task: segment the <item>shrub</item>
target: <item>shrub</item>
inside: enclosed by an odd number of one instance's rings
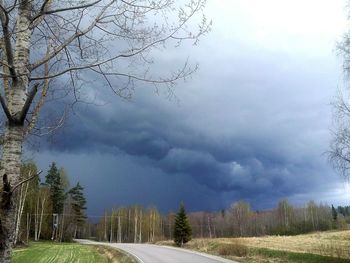
[[[247,256],[248,252],[248,248],[247,246],[237,242],[234,243],[226,244],[219,245],[218,252],[220,256],[234,256],[243,257]]]

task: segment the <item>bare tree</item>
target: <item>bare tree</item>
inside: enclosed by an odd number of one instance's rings
[[[239,235],[241,237],[245,235],[247,231],[249,226],[248,227],[249,220],[251,216],[251,211],[249,203],[246,202],[241,200],[231,205],[232,214],[234,219],[234,227],[237,227]]]
[[[73,94],[75,100],[79,100],[79,93],[82,89],[81,81],[87,80],[83,72],[90,72],[93,78],[101,77],[105,83],[116,95],[129,98],[137,82],[145,82],[157,86],[164,84],[170,89],[177,80],[188,77],[197,67],[191,68],[186,61],[182,67],[166,76],[157,76],[151,65],[155,63],[153,51],[164,48],[168,44],[180,44],[185,40],[193,40],[196,44],[199,37],[209,31],[210,25],[203,16],[197,31],[193,33],[188,24],[191,19],[202,11],[206,0],[188,0],[187,4],[182,5],[172,0],[157,0],[153,1],[143,0],[85,0],[77,1],[27,0],[0,0],[1,40],[1,68],[0,75],[3,80],[0,102],[7,119],[5,129],[3,149],[3,183],[0,224],[0,262],[10,262],[14,231],[16,207],[13,197],[16,193],[13,189],[19,183],[19,179],[23,142],[29,132],[36,131],[39,113],[55,80],[61,84],[68,83],[66,93]]]
[[[336,98],[333,102],[333,109],[334,129],[332,132],[332,139],[330,145],[330,151],[328,152],[328,156],[331,163],[336,171],[345,178],[349,180],[350,174],[350,128],[349,124],[350,118],[350,111],[349,98],[346,97],[346,92],[340,92]]]
[[[332,132],[332,139],[330,145],[330,149],[328,153],[329,160],[337,172],[339,172],[344,178],[349,179],[350,177],[350,127],[349,123],[350,119],[350,89],[349,91],[350,85],[349,87],[348,83],[344,89],[340,89],[332,104],[333,108],[333,112],[334,128]],[[350,31],[345,33],[342,41],[338,43],[337,48],[338,53],[343,59],[343,69],[347,84],[350,76]]]

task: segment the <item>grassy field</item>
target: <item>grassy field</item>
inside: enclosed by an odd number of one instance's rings
[[[332,231],[293,236],[271,236],[247,238],[229,238],[207,239],[196,239],[186,244],[185,248],[211,254],[213,254],[236,260],[240,262],[295,262],[324,263],[339,262],[350,263],[350,230],[344,231]],[[161,242],[161,244],[168,245],[172,245],[172,242]]]
[[[127,255],[116,250],[105,247],[101,247],[82,245],[74,243],[64,243],[42,242],[36,242],[31,244],[28,248],[23,248],[15,249],[13,256],[13,262],[16,263],[134,263],[135,261]]]

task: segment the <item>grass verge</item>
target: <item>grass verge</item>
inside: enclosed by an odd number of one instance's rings
[[[246,258],[245,258],[240,262],[249,263],[277,262],[300,263],[350,263],[350,259],[344,259],[314,254],[308,253],[300,253],[284,251],[274,250],[263,248],[257,249],[250,249],[248,254]]]
[[[135,263],[134,259],[130,256],[120,251],[105,247],[99,246],[91,246],[74,243],[38,242],[32,242],[29,247],[23,248],[15,249],[13,255],[13,263]]]

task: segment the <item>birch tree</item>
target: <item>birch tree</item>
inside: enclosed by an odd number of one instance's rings
[[[49,189],[46,187],[41,187],[37,196],[37,198],[35,207],[34,220],[34,240],[36,241],[40,240],[41,233],[43,222],[43,216],[47,201],[49,198]]]
[[[22,217],[23,211],[27,196],[29,184],[29,182],[26,182],[20,186],[20,188],[18,196],[17,210],[16,219],[15,229],[14,244],[16,244],[17,243],[19,234]],[[31,174],[29,171],[29,176],[31,176]]]
[[[136,84],[142,82],[153,84],[156,88],[164,84],[171,93],[171,86],[177,81],[191,75],[197,66],[192,67],[186,62],[179,68],[166,75],[157,75],[152,66],[156,62],[153,50],[159,51],[169,44],[179,45],[186,39],[197,43],[199,37],[209,31],[210,25],[204,17],[199,20],[195,17],[201,14],[206,0],[190,0],[184,5],[172,0],[157,0],[153,1],[143,0],[77,0],[73,1],[33,0],[0,0],[1,40],[1,68],[0,75],[2,79],[0,102],[7,121],[4,128],[2,197],[0,223],[0,262],[10,262],[15,225],[16,205],[12,198],[16,195],[16,185],[20,183],[19,178],[23,143],[26,136],[32,132],[38,132],[39,114],[46,100],[48,93],[58,86],[69,87],[68,93],[78,100],[86,71],[96,79],[100,78],[116,95],[129,98]],[[198,31],[192,30],[188,23],[192,20],[199,21]]]

